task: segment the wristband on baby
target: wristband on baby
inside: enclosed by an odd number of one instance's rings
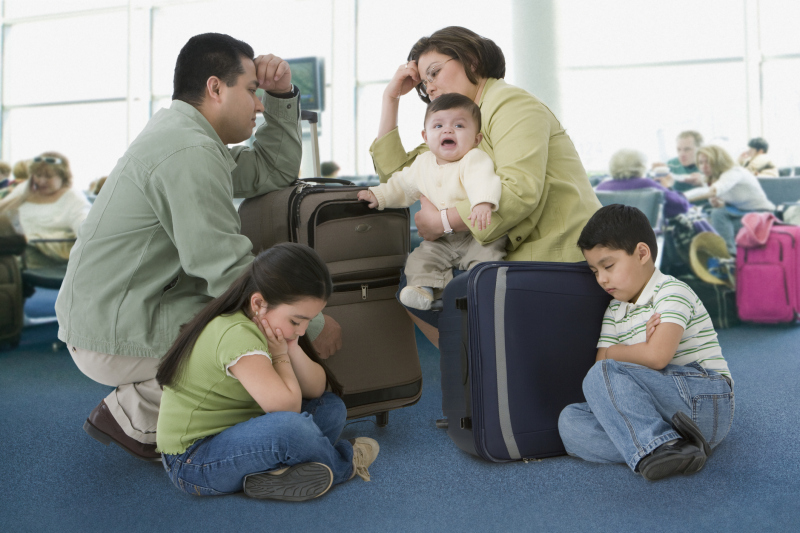
[[[449,221],[447,215],[447,209],[440,210],[444,230],[444,234],[453,234],[454,232],[452,228],[449,223]]]

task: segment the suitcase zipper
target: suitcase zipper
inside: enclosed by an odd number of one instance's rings
[[[365,282],[334,283],[333,290],[334,293],[360,291],[362,299],[367,299],[369,288],[376,289],[399,284],[400,277],[395,277],[381,278],[364,283]]]

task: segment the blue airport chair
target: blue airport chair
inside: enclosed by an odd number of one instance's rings
[[[621,191],[612,191],[596,190],[595,193],[603,206],[614,204],[620,204],[632,206],[641,210],[647,217],[656,233],[660,233],[661,222],[663,218],[664,192],[657,189],[637,189],[639,190]]]
[[[792,203],[800,201],[800,176],[794,177],[764,178],[761,177],[757,178],[768,199],[777,206],[788,203]]]

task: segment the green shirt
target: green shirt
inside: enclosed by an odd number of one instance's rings
[[[202,331],[189,357],[185,360],[174,386],[164,386],[157,426],[157,449],[161,452],[174,455],[182,453],[198,439],[219,433],[236,424],[264,414],[263,410],[235,377],[228,373],[227,368],[242,355],[255,352],[254,357],[268,356],[267,341],[255,324],[240,311],[232,315],[215,317]]]
[[[696,164],[692,164],[688,166],[681,165],[679,158],[674,158],[667,161],[667,166],[669,167],[671,174],[686,175],[699,172],[699,169]]]
[[[297,179],[302,149],[298,97],[280,99],[264,95],[266,124],[257,130],[254,148],[225,146],[209,122],[196,108],[182,101],[173,101],[169,109],[162,109],[153,116],[113,169],[78,233],[56,305],[60,340],[78,347],[106,354],[161,358],[176,338],[180,325],[189,321],[207,302],[223,293],[253,261],[251,240],[240,234],[240,221],[233,204],[233,197],[251,197],[284,188]],[[315,331],[308,331],[311,339],[322,327],[319,319]]]
[[[507,233],[509,237],[507,260],[580,262],[585,259],[576,244],[581,231],[592,214],[601,206],[592,188],[573,143],[560,123],[549,109],[533,95],[500,79],[490,79],[486,82],[480,101],[483,139],[479,147],[494,160],[496,173],[501,178],[502,188],[499,210],[492,214],[492,224],[481,232],[467,224],[476,239],[483,244],[494,241]],[[394,129],[373,143],[370,150],[382,183],[394,173],[411,164],[417,155],[428,149],[424,144],[407,153],[401,144],[399,133]],[[466,200],[456,206],[466,224],[470,211],[470,202]]]

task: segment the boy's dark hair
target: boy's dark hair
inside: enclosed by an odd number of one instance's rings
[[[448,93],[437,98],[432,102],[428,104],[424,118],[424,126],[430,115],[435,112],[452,109],[463,109],[470,112],[477,125],[477,131],[481,132],[481,112],[479,106],[470,98],[458,93]]]
[[[205,93],[207,79],[215,75],[229,87],[236,85],[239,76],[245,72],[242,63],[242,58],[254,60],[254,51],[249,45],[228,35],[216,33],[207,33],[191,37],[181,50],[176,62],[173,81],[173,100],[180,100],[196,107],[202,104]]]
[[[657,259],[658,247],[655,234],[646,215],[640,210],[634,207],[620,204],[611,204],[600,209],[591,217],[583,229],[577,243],[579,248],[583,251],[592,249],[597,246],[601,246],[614,250],[623,250],[631,256],[640,242],[647,244],[650,249],[653,260]]]
[[[477,85],[479,77],[490,78],[504,78],[506,68],[504,55],[500,47],[490,39],[481,36],[467,28],[456,26],[450,26],[437,31],[428,37],[421,38],[413,46],[408,55],[408,61],[418,61],[419,57],[429,51],[434,51],[458,60],[462,65],[466,75],[470,82]],[[420,84],[416,88],[418,94],[424,102],[430,103],[430,99]]]
[[[760,138],[754,138],[749,141],[748,146],[753,149],[758,151],[762,151],[767,154],[769,146],[765,139],[758,137]]]

